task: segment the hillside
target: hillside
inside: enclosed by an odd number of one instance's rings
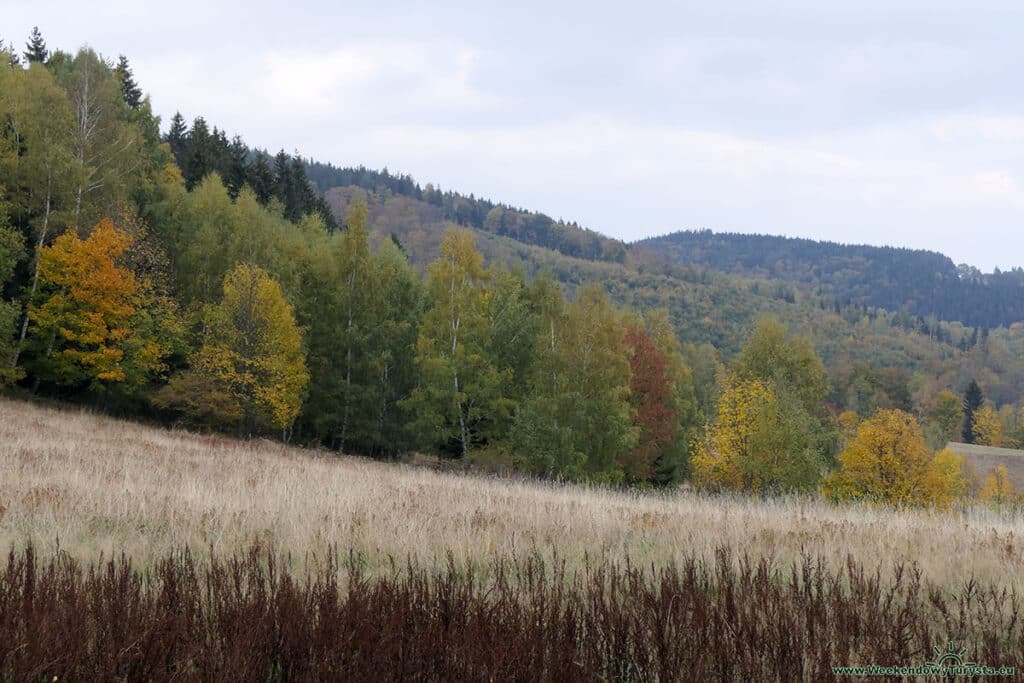
[[[924,404],[938,388],[966,386],[971,377],[979,377],[989,396],[1000,404],[1017,403],[1024,387],[1024,329],[994,329],[980,345],[975,331],[958,324],[934,320],[927,323],[903,312],[894,313],[859,305],[835,306],[832,300],[801,287],[778,281],[768,283],[750,275],[729,275],[710,268],[671,265],[644,249],[631,248],[623,264],[569,257],[559,252],[481,230],[474,230],[478,247],[490,263],[519,270],[530,277],[542,271],[550,272],[570,293],[586,282],[599,282],[619,304],[640,309],[667,307],[678,336],[690,345],[688,361],[705,381],[713,381],[716,362],[733,357],[760,315],[773,314],[799,333],[811,337],[826,363],[836,389],[836,404],[847,405],[857,365],[904,370],[916,404]],[[396,237],[413,264],[421,269],[436,257],[444,231],[453,225],[438,206],[384,189],[378,192],[352,186],[332,188],[324,194],[330,208],[341,217],[355,198],[366,201],[369,207],[368,224],[375,245]]]
[[[959,321],[967,325],[988,327],[1007,326],[1024,320],[1024,269],[984,274],[968,266],[956,266],[950,258],[936,252],[900,248],[842,244],[776,236],[702,231],[684,231],[638,241],[630,247],[656,253],[674,263],[743,276],[784,281],[833,300],[834,305],[865,305],[893,311],[905,310],[912,315]]]
[[[588,487],[458,474],[289,447],[264,441],[245,441],[150,427],[73,410],[58,410],[0,398],[0,547],[19,546],[30,540],[47,553],[58,544],[68,556],[87,561],[124,551],[144,566],[182,546],[230,557],[256,542],[298,558],[325,551],[333,544],[360,556],[373,574],[411,556],[427,566],[444,565],[449,554],[458,567],[531,554],[580,567],[587,555],[592,562],[625,561],[663,566],[693,553],[711,559],[720,546],[740,548],[754,558],[769,555],[784,567],[805,553],[821,556],[833,568],[844,568],[850,551],[864,558],[886,558],[879,569],[887,573],[896,561],[918,561],[927,579],[941,583],[956,582],[968,574],[1004,585],[1024,586],[1024,565],[1016,554],[1011,561],[991,539],[1010,536],[1022,523],[1019,515],[975,509],[962,518],[936,513],[832,506],[813,499],[733,499],[692,494],[640,495]]]

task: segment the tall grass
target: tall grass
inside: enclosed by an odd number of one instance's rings
[[[658,569],[612,563],[586,564],[573,572],[533,556],[511,565],[498,562],[481,574],[471,567],[423,568],[410,563],[371,577],[353,560],[299,571],[259,548],[231,558],[210,557],[198,563],[189,552],[171,553],[141,573],[125,557],[82,565],[62,554],[42,561],[31,547],[11,554],[0,572],[0,678],[7,680],[478,680],[655,680],[820,681],[832,679],[832,667],[859,664],[918,665],[935,658],[933,648],[954,640],[976,663],[1024,667],[1024,624],[1017,594],[970,584],[954,595],[924,580],[915,568],[900,565],[885,579],[854,560],[836,571],[808,555],[787,569],[722,548],[709,560],[684,553],[678,564]]]
[[[717,498],[690,494],[642,495],[591,488],[461,475],[292,448],[269,442],[244,442],[148,427],[72,410],[56,410],[0,398],[0,549],[32,542],[41,553],[52,553],[58,544],[69,556],[85,561],[124,552],[144,567],[183,547],[230,556],[258,541],[298,557],[331,544],[349,548],[364,560],[367,572],[382,570],[390,557],[414,556],[421,562],[446,564],[449,553],[457,565],[486,565],[490,557],[558,556],[574,569],[588,558],[593,563],[632,561],[663,566],[693,556],[712,559],[718,545],[788,564],[809,552],[832,570],[843,569],[849,555],[889,576],[897,563],[917,562],[925,578],[951,587],[970,577],[1024,590],[1024,516],[978,509],[954,514],[919,511],[893,511],[862,507],[834,507],[813,499],[760,500],[744,498]]]

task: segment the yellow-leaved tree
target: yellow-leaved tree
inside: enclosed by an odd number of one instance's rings
[[[961,458],[950,451],[943,451],[934,456],[927,446],[921,429],[914,416],[900,410],[880,410],[871,418],[859,423],[855,437],[839,455],[841,468],[825,479],[823,493],[832,500],[865,500],[898,506],[927,506],[946,507],[962,494],[965,488]]]
[[[740,379],[732,377],[717,404],[717,419],[707,426],[705,437],[696,444],[696,452],[691,462],[696,483],[705,488],[759,493],[810,490],[816,487],[820,479],[823,463],[815,442],[813,418],[804,410],[798,396],[784,393],[760,379]]]
[[[70,230],[56,239],[53,245],[39,249],[39,287],[29,307],[29,337],[26,346],[32,371],[40,379],[66,385],[88,384],[94,390],[117,384],[142,384],[149,375],[161,369],[163,352],[157,338],[147,330],[132,327],[138,313],[147,305],[147,299],[141,296],[140,282],[129,268],[118,263],[133,239],[107,219],[102,219],[85,240]]]
[[[997,410],[990,404],[986,404],[974,413],[974,443],[985,446],[1000,447],[1004,445],[1004,431],[1002,418]]]
[[[1020,502],[1020,497],[1014,487],[1006,467],[1000,464],[986,477],[978,495],[981,501],[996,507],[1014,504]]]
[[[190,370],[174,379],[156,399],[159,404],[183,409],[194,417],[222,426],[234,424],[241,435],[268,428],[287,431],[298,415],[309,379],[300,330],[295,321],[292,306],[287,302],[277,281],[261,268],[243,263],[228,273],[223,282],[223,299],[219,305],[208,307],[205,312],[206,333],[203,345],[192,357]]]

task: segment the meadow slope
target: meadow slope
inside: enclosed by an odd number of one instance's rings
[[[1020,515],[998,514],[981,508],[957,513],[899,512],[861,507],[836,507],[810,499],[767,500],[717,498],[694,494],[651,495],[441,472],[424,468],[332,455],[261,441],[248,442],[149,427],[70,409],[60,410],[0,398],[0,548],[20,547],[30,540],[46,554],[59,547],[73,558],[90,561],[124,551],[143,565],[186,545],[201,553],[211,548],[219,555],[241,552],[255,543],[301,558],[323,553],[330,545],[361,557],[370,571],[413,556],[421,564],[487,564],[494,558],[558,557],[572,567],[588,560],[630,561],[643,565],[666,565],[691,553],[709,558],[723,545],[757,558],[770,557],[784,568],[805,553],[821,557],[829,567],[841,568],[850,556],[885,575],[896,562],[917,561],[925,578],[953,588],[970,576],[1007,587],[1024,588],[1024,520]]]

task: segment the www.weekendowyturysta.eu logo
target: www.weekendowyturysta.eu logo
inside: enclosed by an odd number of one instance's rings
[[[948,677],[1013,676],[1017,673],[1014,667],[996,666],[969,661],[967,647],[957,647],[952,641],[944,647],[933,647],[935,659],[919,665],[885,665],[875,664],[856,666],[833,667],[833,675],[840,676],[935,676]]]

